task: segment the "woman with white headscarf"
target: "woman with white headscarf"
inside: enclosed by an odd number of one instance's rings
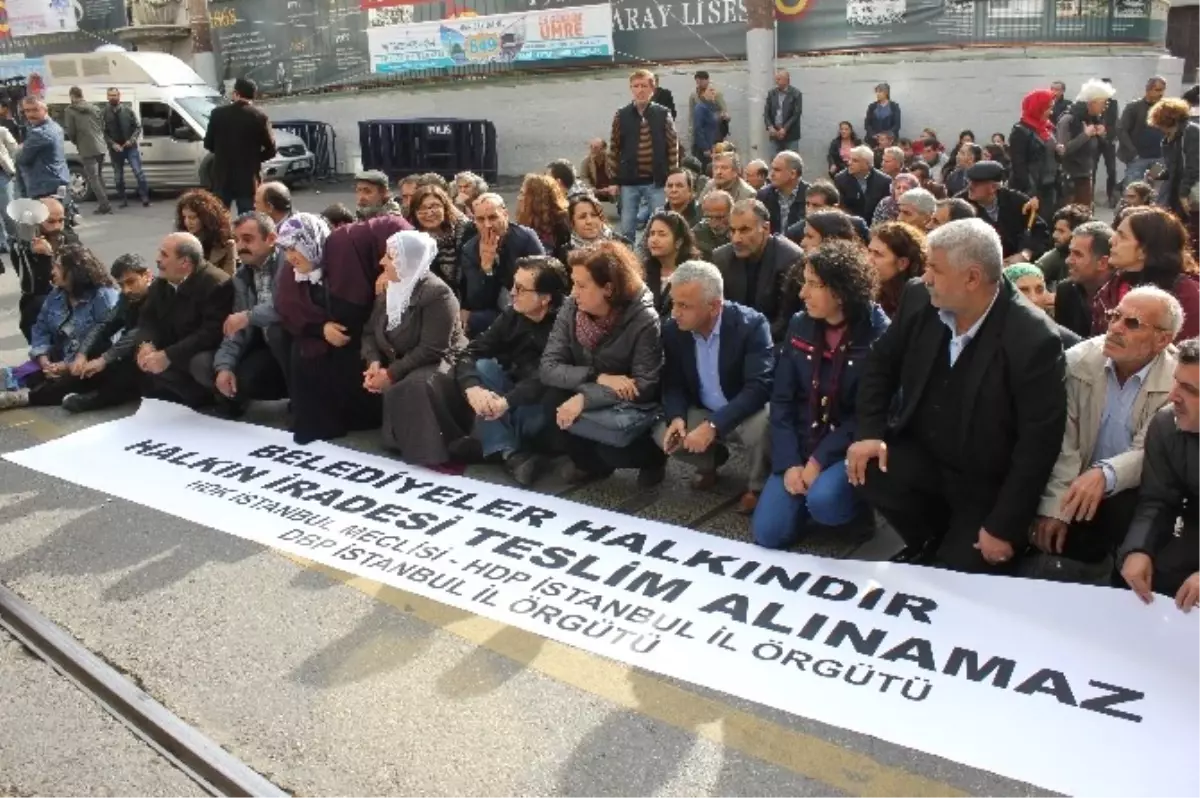
[[[427,233],[403,230],[387,239],[387,250],[381,262],[388,283],[377,299],[362,340],[362,359],[368,365],[361,378],[365,390],[383,396],[382,436],[385,446],[398,452],[406,462],[430,466],[445,464],[451,459],[446,444],[463,435],[452,408],[461,407],[455,382],[450,375],[457,352],[465,348],[467,341],[460,321],[459,304],[451,289],[430,269],[437,256],[437,243]]]
[[[370,298],[373,276],[351,260],[337,255],[339,242],[334,239],[350,235],[346,229],[332,233],[323,216],[300,212],[285,220],[278,229],[278,243],[288,264],[277,273],[274,303],[283,328],[293,337],[289,389],[293,418],[294,441],[301,444],[337,438],[352,430],[374,428],[379,424],[379,397],[363,389],[359,342],[371,310]]]

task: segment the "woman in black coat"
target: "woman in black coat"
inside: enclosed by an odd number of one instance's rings
[[[831,141],[827,154],[828,172],[831,177],[848,167],[849,152],[852,148],[861,144],[861,140],[855,131],[852,124],[848,121],[841,121],[839,125],[838,135]]]
[[[899,140],[902,121],[900,106],[891,100],[889,83],[881,83],[875,87],[876,101],[868,105],[864,125],[864,138],[868,146],[874,147],[878,144],[876,136],[881,133],[891,133],[893,140]]]

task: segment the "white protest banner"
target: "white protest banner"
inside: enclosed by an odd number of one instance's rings
[[[8,0],[2,4],[7,12],[7,21],[13,37],[72,32],[77,31],[76,2],[72,0]]]
[[[395,74],[424,70],[495,64],[529,63],[585,58],[611,58],[613,54],[611,6],[607,3],[559,9],[531,11],[368,28],[368,47],[373,72]]]
[[[1164,597],[1145,607],[1130,593],[1118,590],[953,573],[904,565],[833,560],[765,549],[525,491],[437,473],[323,443],[297,447],[286,432],[209,418],[176,406],[146,400],[137,414],[5,457],[11,462],[524,629],[616,660],[1060,792],[1093,795],[1200,795],[1196,755],[1200,742],[1200,624]]]

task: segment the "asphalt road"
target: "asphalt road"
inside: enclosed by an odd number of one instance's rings
[[[136,677],[148,693],[254,768],[295,794],[816,795],[1026,795],[1040,792],[1029,785],[638,670],[416,596],[305,563],[237,538],[0,461],[0,579],[110,662]],[[628,474],[565,493],[574,500],[733,537],[746,536],[746,522],[730,510],[742,484],[734,461],[713,491],[698,493],[686,487],[686,471],[673,468],[667,485],[652,493],[639,492]],[[171,223],[174,202],[163,198],[151,206],[86,219],[79,235],[107,261],[130,250],[151,258]],[[132,407],[72,418],[59,409],[21,410],[0,414],[0,451],[13,451],[132,411]],[[125,781],[59,782],[33,774],[9,785],[0,777],[0,792],[157,792],[186,793],[122,756],[111,763]],[[16,285],[11,273],[0,276],[0,363],[21,363],[26,346],[16,327]],[[0,678],[0,690],[37,718],[71,711],[59,703],[33,700],[44,688],[37,680]],[[301,211],[352,199],[344,188],[297,194]],[[856,549],[852,541],[817,537],[804,550],[843,557]],[[24,749],[0,744],[0,774],[15,773]],[[69,736],[91,741],[102,732],[60,719]],[[274,408],[255,408],[250,421],[279,423]],[[379,452],[372,435],[358,435],[345,445]],[[882,557],[895,542],[884,541],[855,554]],[[55,759],[47,767],[54,771],[77,768],[71,760]],[[564,487],[548,479],[539,489],[563,493]],[[471,476],[501,479],[484,468]]]

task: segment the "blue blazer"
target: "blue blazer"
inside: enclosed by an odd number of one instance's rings
[[[844,458],[849,445],[854,441],[857,426],[856,401],[859,379],[863,372],[872,343],[882,335],[889,325],[887,315],[873,302],[869,315],[857,321],[844,335],[837,349],[832,352],[823,352],[825,324],[802,311],[793,316],[781,345],[781,351],[775,373],[770,412],[772,471],[779,474],[794,466],[803,466],[811,456],[824,469]],[[820,389],[814,392],[814,372]],[[821,398],[829,395],[829,404],[821,404]],[[823,351],[818,362],[818,349]]]
[[[723,305],[720,327],[720,347],[718,357],[720,384],[728,404],[709,416],[720,437],[725,437],[766,405],[771,392],[772,373],[775,367],[775,358],[769,323],[765,315],[751,308],[726,300]],[[665,360],[663,387],[663,405],[668,423],[676,418],[687,418],[688,407],[700,407],[700,387],[693,334],[681,330],[673,318],[663,325],[662,338]]]

